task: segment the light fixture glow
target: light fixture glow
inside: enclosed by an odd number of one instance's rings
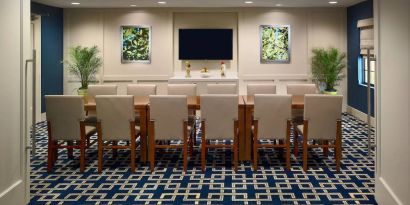
[[[329,4],[337,4],[339,2],[335,1],[329,1]]]
[[[80,3],[78,2],[71,2],[72,5],[80,5]]]
[[[132,4],[131,3],[130,7],[136,7],[138,5]]]
[[[274,6],[280,7],[283,5],[281,4],[277,4]]]
[[[160,4],[166,4],[166,2],[164,1],[160,1],[156,3]]]
[[[250,1],[246,1],[243,3],[248,4],[252,4],[254,2]]]

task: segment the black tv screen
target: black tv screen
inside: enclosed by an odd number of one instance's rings
[[[232,60],[233,40],[233,33],[232,29],[179,29],[179,59],[182,60]]]

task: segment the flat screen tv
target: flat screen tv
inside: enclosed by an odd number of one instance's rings
[[[179,59],[182,60],[232,60],[233,50],[233,29],[179,29]]]

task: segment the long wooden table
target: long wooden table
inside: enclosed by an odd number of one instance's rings
[[[253,95],[249,95],[247,96],[243,96],[243,98],[245,105],[245,146],[243,150],[244,155],[244,160],[250,161],[252,156],[252,134],[251,136],[252,127],[254,104],[254,97]],[[304,107],[304,96],[302,95],[293,95],[292,98],[292,109],[303,109]]]
[[[136,111],[139,113],[141,122],[140,126],[141,152],[141,161],[146,162],[148,158],[147,142],[148,142],[147,138],[148,134],[148,122],[150,118],[149,115],[149,96],[134,96],[134,103]],[[243,150],[247,149],[246,148],[245,131],[245,104],[243,96],[238,96],[238,110],[239,132],[238,130],[239,138],[239,160],[249,160],[246,154]],[[187,98],[188,110],[200,110],[200,96],[188,96]],[[88,111],[96,110],[96,104],[94,100],[90,100],[85,103],[85,110]]]

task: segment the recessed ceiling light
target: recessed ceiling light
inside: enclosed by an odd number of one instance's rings
[[[279,7],[283,5],[281,4],[276,4],[275,6]]]
[[[248,4],[252,4],[254,2],[252,1],[246,1],[243,3]]]
[[[78,2],[71,2],[72,5],[80,5],[80,3]]]
[[[166,4],[166,2],[164,1],[160,1],[156,3],[160,4]]]
[[[329,4],[337,4],[339,2],[335,1],[329,1]]]
[[[131,3],[130,7],[136,7],[138,5],[132,4]]]

